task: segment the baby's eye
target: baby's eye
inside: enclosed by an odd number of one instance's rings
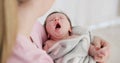
[[[48,20],[47,23],[47,24],[52,22],[52,20]]]
[[[60,17],[60,19],[65,19],[62,17]]]
[[[51,21],[49,22],[53,21],[53,19],[48,21]]]
[[[47,20],[50,22],[54,20],[55,19],[49,19],[51,20]]]

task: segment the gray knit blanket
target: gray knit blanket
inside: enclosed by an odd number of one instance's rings
[[[88,52],[91,40],[90,38],[90,34],[89,33],[82,30],[82,33],[76,29],[74,29],[73,33],[78,35],[78,36],[74,38],[63,40],[62,40],[58,42],[47,51],[47,52],[51,57],[54,61],[54,63],[96,63],[91,56],[88,55]],[[81,30],[81,29],[82,28],[78,29]]]

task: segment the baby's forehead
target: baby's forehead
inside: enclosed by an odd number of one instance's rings
[[[50,15],[49,14],[48,18],[53,17],[60,16],[67,17],[62,13],[55,13]]]

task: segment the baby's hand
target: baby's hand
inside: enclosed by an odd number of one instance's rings
[[[91,44],[89,50],[89,55],[93,57],[96,55],[97,51],[96,47],[95,46]]]
[[[109,49],[106,47],[99,49],[94,57],[94,60],[100,63],[102,63],[106,62],[109,56]]]
[[[90,45],[89,54],[89,55],[93,57],[93,58],[96,62],[100,62],[99,63],[104,61],[104,54],[105,56],[104,51],[101,51],[100,48],[95,47],[94,45]]]
[[[104,40],[98,37],[95,37],[93,42],[90,47],[89,52],[90,56],[92,56],[96,62],[97,60],[98,63],[102,63],[106,62],[109,57],[109,52],[110,54],[109,49],[110,46],[109,43],[108,43]]]

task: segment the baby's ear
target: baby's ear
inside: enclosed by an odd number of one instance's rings
[[[70,36],[72,33],[72,29],[70,28],[68,31]]]
[[[69,30],[70,34],[72,31],[71,27]]]

